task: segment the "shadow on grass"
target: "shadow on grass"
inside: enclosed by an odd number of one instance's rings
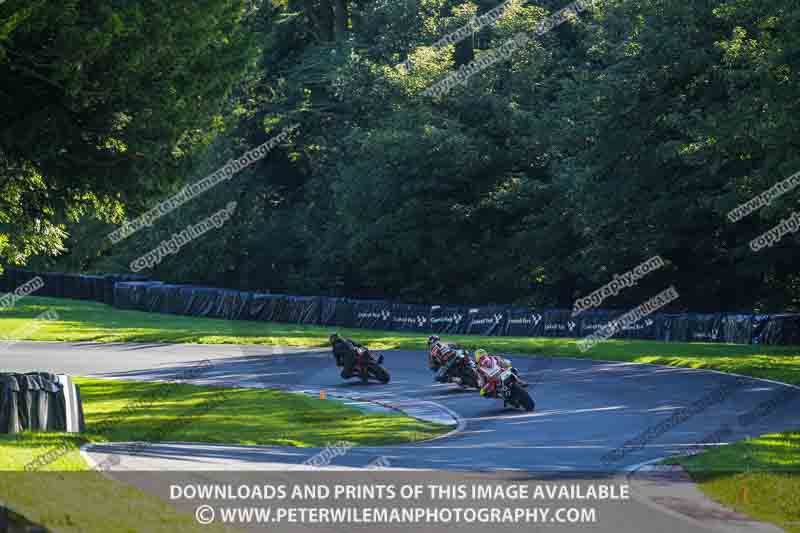
[[[777,434],[769,434],[756,438],[717,448],[694,457],[680,459],[676,461],[684,466],[692,478],[708,496],[722,504],[761,520],[773,523],[792,533],[800,532],[800,432],[786,432]]]
[[[285,444],[289,442],[298,446],[323,446],[332,440],[347,440],[359,445],[372,445],[409,442],[438,435],[444,431],[443,427],[399,415],[367,414],[337,401],[324,401],[301,394],[293,394],[264,389],[222,389],[217,387],[113,380],[79,379],[87,425],[87,436],[94,441],[157,441],[220,442],[238,444]],[[420,439],[410,437],[410,432],[419,435]]]
[[[800,432],[786,432],[763,435],[757,438],[744,440],[714,449],[692,457],[676,459],[694,476],[705,481],[734,474],[760,472],[773,472],[800,475]]]

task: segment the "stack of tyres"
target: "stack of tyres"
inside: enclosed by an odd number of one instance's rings
[[[80,390],[68,376],[56,376],[42,371],[24,374],[14,373],[0,373],[0,434],[16,434],[25,431],[44,431],[79,432],[85,428]]]

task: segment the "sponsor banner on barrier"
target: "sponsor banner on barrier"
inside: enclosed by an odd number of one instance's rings
[[[623,312],[613,312],[600,311],[600,312],[588,313],[578,319],[581,337],[591,335],[606,326],[615,319],[621,316]],[[655,332],[658,328],[657,319],[654,317],[646,317],[636,323],[624,326],[613,338],[649,339],[655,338]],[[573,331],[567,336],[572,336]]]
[[[574,317],[570,309],[552,310],[507,306],[416,305],[376,300],[269,294],[228,289],[166,284],[128,275],[87,276],[53,273],[36,273],[8,267],[0,279],[0,288],[17,287],[40,275],[46,283],[35,295],[102,301],[123,309],[239,320],[254,320],[387,330],[427,332],[449,335],[460,334],[576,338],[590,336],[623,313],[619,310],[587,310]],[[618,339],[648,339],[677,342],[724,342],[746,344],[800,344],[800,314],[759,315],[743,313],[700,314],[696,313],[653,313],[632,324],[627,325],[613,336]]]
[[[374,329],[391,329],[392,321],[392,303],[385,301],[377,300],[375,301],[361,301],[354,304],[355,321],[354,325],[359,328]]]
[[[544,315],[539,311],[528,308],[512,308],[507,310],[507,315],[505,335],[510,336],[542,336],[543,332],[543,323]]]
[[[543,336],[548,337],[573,337],[578,335],[578,321],[571,316],[571,312],[563,310],[548,310],[543,313]]]
[[[615,318],[621,314],[620,312],[598,311],[588,311],[573,319],[578,322],[579,336],[583,337],[591,335],[601,329]]]
[[[430,307],[430,322],[432,331],[437,333],[456,334],[462,333],[466,331],[467,315],[468,308],[453,306],[443,306],[435,305]]]
[[[638,339],[655,339],[655,332],[657,328],[657,316],[648,316],[643,318],[639,321],[633,324],[628,325],[622,328],[622,332],[618,336],[618,338]]]
[[[391,329],[396,330],[408,330],[421,331],[425,332],[430,331],[430,311],[428,306],[424,306],[409,304],[392,304]]]
[[[474,307],[467,310],[466,334],[481,335],[487,336],[492,335],[502,335],[505,329],[506,323],[508,318],[506,309],[499,307]]]

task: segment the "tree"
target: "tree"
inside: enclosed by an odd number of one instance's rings
[[[0,259],[18,265],[33,255],[58,253],[65,236],[63,223],[88,210],[97,210],[107,219],[120,221],[124,207],[134,211],[178,181],[181,165],[194,146],[206,142],[221,105],[248,64],[253,48],[253,35],[246,16],[249,5],[243,0],[182,1],[166,3],[152,0],[123,3],[69,0],[57,3],[38,0],[20,9],[15,2],[0,4],[0,87],[4,104],[0,114]]]

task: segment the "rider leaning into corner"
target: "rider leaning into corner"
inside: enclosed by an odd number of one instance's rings
[[[353,372],[357,359],[357,349],[362,349],[366,350],[366,347],[357,343],[353,340],[342,337],[337,333],[332,333],[329,339],[332,346],[333,353],[338,367],[343,367],[341,374],[342,378],[347,379],[353,377]]]
[[[513,369],[511,361],[496,355],[489,355],[487,351],[482,349],[477,349],[474,354],[477,365],[479,380],[480,396],[494,396],[497,382],[492,378],[500,372],[509,369]]]
[[[445,382],[447,379],[447,374],[450,368],[456,361],[456,353],[463,348],[453,343],[445,343],[441,341],[440,337],[434,334],[428,338],[428,347],[429,355],[428,359],[429,369],[437,371],[433,379],[437,382]]]

